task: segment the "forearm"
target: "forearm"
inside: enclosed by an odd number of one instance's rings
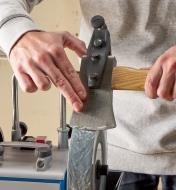
[[[40,0],[32,0],[34,1],[28,0],[0,0],[0,46],[4,53],[8,56],[9,54],[11,49],[15,43],[22,35],[28,31],[37,30],[38,28],[29,15],[30,12],[34,6],[40,2],[42,1]]]

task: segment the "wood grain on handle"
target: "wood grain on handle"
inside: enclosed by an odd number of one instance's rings
[[[112,89],[115,90],[130,90],[143,91],[144,89],[144,85],[147,74],[149,70],[147,69],[133,69],[133,68],[118,66],[120,67],[116,67],[113,69],[112,78]]]

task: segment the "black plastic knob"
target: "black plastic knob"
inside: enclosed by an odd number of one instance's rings
[[[4,141],[4,137],[1,127],[0,129],[0,142],[3,142]]]
[[[100,179],[100,176],[104,175],[102,176],[107,176],[108,174],[108,165],[102,165],[100,162],[100,160],[97,160],[96,165],[96,178],[99,179]]]
[[[72,133],[72,127],[69,127],[71,126],[67,124],[67,128],[69,129],[68,132],[68,137],[70,140]]]
[[[26,124],[24,122],[20,121],[19,124],[19,125],[21,132],[22,137],[26,135],[27,133],[28,128]]]
[[[105,25],[105,21],[103,17],[99,15],[94,16],[91,20],[91,23],[94,29],[96,29],[100,28]]]

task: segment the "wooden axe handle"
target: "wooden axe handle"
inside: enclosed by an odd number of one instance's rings
[[[147,74],[149,70],[147,69],[135,69],[127,67],[119,66],[120,67],[116,67],[113,69],[112,78],[112,89],[115,90],[128,90],[143,91],[144,89],[144,85]]]

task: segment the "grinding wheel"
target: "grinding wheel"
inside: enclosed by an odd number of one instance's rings
[[[68,190],[105,190],[106,188],[106,179],[107,167],[106,163],[107,159],[106,136],[106,132],[104,131],[89,131],[76,128],[74,128],[72,134],[72,135],[69,152],[68,173],[67,172],[68,178]]]

